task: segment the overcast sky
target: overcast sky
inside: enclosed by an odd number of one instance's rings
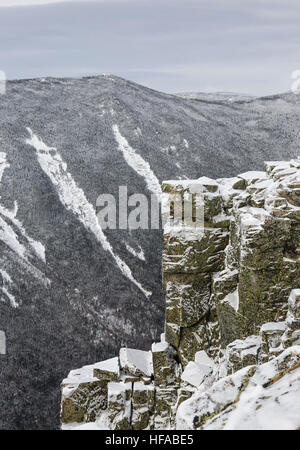
[[[291,71],[300,68],[300,0],[97,0],[93,2],[86,0],[0,0],[0,69],[6,72],[8,78],[29,78],[43,76],[80,76],[103,73],[112,73],[164,92],[201,91],[229,91],[261,95],[282,92],[291,89]]]

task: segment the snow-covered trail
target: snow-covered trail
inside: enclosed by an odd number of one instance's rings
[[[148,189],[157,196],[157,197],[160,202],[162,192],[161,190],[161,186],[159,181],[153,172],[148,162],[145,161],[129,144],[126,138],[120,134],[119,128],[117,124],[112,126],[114,136],[118,144],[118,148],[122,153],[128,165],[137,173],[144,178]]]
[[[30,128],[26,128],[31,137],[25,141],[27,144],[35,148],[40,166],[46,175],[48,176],[55,187],[60,199],[61,203],[77,217],[87,230],[91,231],[95,236],[97,240],[102,246],[104,250],[110,253],[123,275],[127,278],[148,298],[152,295],[152,292],[146,290],[133,276],[131,270],[128,266],[119,256],[115,254],[113,249],[106,237],[98,221],[95,210],[86,197],[84,192],[81,188],[77,186],[72,176],[67,170],[67,165],[62,159],[56,148],[48,147],[38,136],[34,134]]]

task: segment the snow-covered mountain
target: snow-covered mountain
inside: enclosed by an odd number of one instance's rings
[[[45,79],[8,82],[6,94],[0,97],[0,330],[6,333],[7,354],[0,357],[0,428],[52,428],[59,425],[59,384],[70,369],[115,355],[118,347],[126,345],[145,349],[163,331],[164,301],[161,289],[161,231],[102,230],[96,218],[96,199],[102,193],[114,194],[117,199],[119,186],[128,186],[128,195],[135,193],[158,193],[162,179],[197,178],[202,175],[216,178],[261,168],[264,160],[287,159],[297,156],[299,145],[300,103],[297,96],[290,94],[234,101],[186,98],[164,94],[113,76],[101,76],[81,79]]]

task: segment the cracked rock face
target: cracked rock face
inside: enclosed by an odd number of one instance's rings
[[[200,229],[178,222],[173,228],[166,222],[163,252],[163,283],[166,300],[165,331],[160,342],[152,345],[151,353],[121,348],[120,357],[114,364],[120,371],[113,370],[112,360],[102,363],[100,381],[104,383],[103,376],[119,395],[116,401],[110,402],[110,389],[102,385],[100,395],[107,395],[107,401],[103,401],[99,407],[97,389],[94,395],[94,377],[89,382],[85,379],[74,389],[74,375],[63,384],[62,423],[78,422],[89,422],[94,416],[97,426],[112,429],[229,429],[254,429],[281,428],[291,429],[300,427],[300,405],[295,399],[300,392],[300,159],[287,162],[265,162],[265,172],[248,172],[229,179],[211,180],[205,177],[194,181],[165,182],[162,191],[178,194],[192,192],[194,184],[201,185],[204,202],[204,228]],[[91,411],[90,405],[96,404],[96,409]],[[163,209],[163,215],[167,218],[167,211]]]

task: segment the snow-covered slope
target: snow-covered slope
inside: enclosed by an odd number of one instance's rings
[[[177,428],[185,430],[198,428],[206,430],[295,430],[300,428],[300,360],[299,356],[300,346],[295,346],[287,349],[281,355],[258,367],[249,366],[221,379],[204,392],[198,391],[189,399],[182,403],[177,412]]]
[[[0,428],[51,428],[59,425],[59,382],[69,370],[113,355],[122,344],[146,349],[163,329],[164,302],[161,290],[161,231],[100,230],[95,222],[96,200],[101,193],[113,194],[117,199],[119,186],[127,186],[129,195],[134,193],[159,194],[162,179],[197,178],[201,176],[222,177],[251,170],[259,170],[264,160],[288,159],[297,156],[299,144],[300,106],[298,98],[292,94],[237,102],[220,102],[189,99],[160,93],[113,76],[100,76],[81,79],[53,79],[14,81],[8,82],[6,93],[0,97],[0,329],[6,333],[7,355],[1,359],[0,388]]]

